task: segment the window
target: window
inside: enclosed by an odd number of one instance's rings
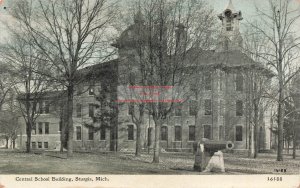
[[[133,125],[128,125],[127,129],[128,133],[128,140],[134,140],[134,129]]]
[[[90,86],[89,89],[89,95],[94,95],[95,94],[94,91],[94,86]]]
[[[45,122],[45,134],[49,134],[49,122]]]
[[[189,128],[189,141],[195,141],[195,126],[194,125],[190,125]]]
[[[41,149],[42,147],[42,142],[38,142],[38,148]]]
[[[181,141],[182,139],[182,127],[180,126],[175,126],[175,141]]]
[[[94,132],[93,127],[89,127],[88,130],[88,140],[93,140],[94,138]]]
[[[134,104],[132,103],[130,103],[128,107],[128,115],[132,115],[134,112]]]
[[[42,134],[43,132],[43,126],[42,122],[39,122],[38,125],[38,134]]]
[[[40,101],[38,106],[39,108],[39,114],[43,114],[44,110],[43,109],[43,103],[44,102]]]
[[[162,126],[161,129],[161,140],[166,141],[167,141],[168,135],[168,131],[167,126]]]
[[[175,116],[181,116],[182,114],[182,108],[180,107],[176,107],[175,110]]]
[[[224,49],[227,50],[229,49],[229,40],[226,38],[224,42]]]
[[[204,138],[211,139],[212,139],[212,134],[211,125],[204,125]]]
[[[148,129],[148,137],[146,138],[148,138],[147,142],[148,140],[147,145],[148,147],[151,146],[152,142],[152,135],[153,129],[154,128],[150,127]]]
[[[236,116],[243,116],[243,102],[241,100],[237,100],[239,101],[236,101]]]
[[[220,125],[219,128],[219,140],[224,140],[225,139],[224,136],[224,126]]]
[[[237,138],[234,140],[239,141],[243,141],[243,134],[242,130],[243,132],[243,127],[241,126],[236,126],[235,134],[235,138]]]
[[[77,103],[76,106],[76,115],[77,117],[81,117],[81,104]]]
[[[89,117],[94,117],[94,104],[89,104]]]
[[[32,126],[32,134],[35,135],[36,133],[36,124],[35,122]]]
[[[129,75],[129,81],[130,85],[134,85],[135,83],[135,73],[131,72]]]
[[[60,121],[59,124],[59,131],[62,131],[62,121]]]
[[[210,99],[206,99],[205,102],[204,107],[205,105],[205,115],[211,115],[212,113],[211,106],[212,108],[211,104],[211,100]]]
[[[224,116],[224,110],[225,112],[224,107],[224,101],[222,100],[220,100],[220,104],[219,108],[220,106],[219,110],[220,112],[220,116]]]
[[[106,129],[103,127],[101,127],[100,132],[100,140],[106,140]]]
[[[220,91],[224,90],[223,89],[224,76],[224,72],[222,70],[220,73],[220,79],[219,84],[220,82],[219,88],[220,86]]]
[[[35,113],[39,113],[39,105],[38,107],[39,103],[34,102],[30,102],[31,107],[32,105],[32,109]]]
[[[36,142],[32,142],[32,149],[36,149]]]
[[[45,103],[44,109],[44,113],[47,114],[50,112],[50,105],[49,101],[45,101],[44,105]]]
[[[46,148],[47,150],[48,146],[48,142],[44,142],[44,148]]]
[[[81,128],[82,127],[78,126],[76,128],[76,140],[81,140]]]
[[[195,100],[191,100],[189,103],[189,115],[192,116],[196,116],[197,114],[197,101]]]
[[[243,75],[239,73],[239,74],[236,75],[236,91],[243,91]]]
[[[204,78],[204,86],[205,90],[211,90],[212,88],[212,84],[211,73],[205,73]]]

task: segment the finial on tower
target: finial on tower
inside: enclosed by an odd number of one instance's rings
[[[232,0],[229,0],[229,2],[227,6],[224,11],[220,14],[218,16],[220,20],[222,20],[226,17],[235,18],[238,20],[242,20],[242,18],[243,20],[241,11],[236,11],[233,5]]]
[[[225,11],[228,10],[232,10],[230,11],[235,12],[234,6],[233,5],[232,0],[230,0],[226,8],[225,7]]]

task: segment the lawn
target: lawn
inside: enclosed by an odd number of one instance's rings
[[[193,154],[173,153],[161,153],[160,164],[152,164],[152,154],[143,153],[141,157],[136,157],[131,153],[74,153],[74,157],[70,158],[66,158],[66,153],[62,154],[50,152],[37,154],[31,153],[29,154],[19,151],[4,150],[0,149],[0,174],[175,174],[173,175],[182,174],[205,174],[203,173],[193,171],[194,158]],[[225,153],[224,157],[226,172],[225,174],[280,174],[274,170],[277,169],[286,169],[286,173],[280,173],[283,174],[300,174],[299,157],[295,160],[291,159],[291,156],[285,155],[284,157],[285,161],[279,162],[275,161],[277,155],[273,154],[260,154],[257,159],[251,159],[241,154],[234,154]]]

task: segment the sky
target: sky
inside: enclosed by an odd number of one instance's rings
[[[262,7],[266,7],[268,1],[266,0],[232,0],[234,8],[238,11],[240,10],[242,13],[244,19],[241,23],[246,23],[247,20],[250,20],[254,18],[256,14],[255,9],[255,5],[256,5],[261,8]],[[0,42],[1,42],[6,39],[7,33],[5,27],[5,26],[2,22],[12,21],[11,20],[11,19],[7,12],[12,2],[16,0],[0,0]],[[205,1],[214,8],[216,13],[218,14],[222,12],[227,6],[229,2],[229,0],[203,0]],[[289,0],[287,1],[292,1],[293,4],[294,2],[294,7],[299,9],[299,13],[300,11],[300,0]],[[125,3],[133,0],[121,0],[121,2]],[[299,33],[300,31],[300,22],[299,25]],[[5,10],[4,7],[8,7]]]

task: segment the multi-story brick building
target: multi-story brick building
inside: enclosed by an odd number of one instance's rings
[[[252,125],[249,118],[251,88],[253,84],[251,73],[256,72],[262,79],[269,80],[272,75],[257,62],[255,62],[241,51],[242,38],[239,29],[239,21],[243,19],[241,12],[236,12],[230,0],[228,7],[218,16],[222,23],[222,29],[217,50],[205,51],[198,49],[190,49],[187,55],[190,59],[191,63],[200,68],[197,76],[202,79],[189,82],[191,91],[197,88],[198,92],[193,95],[181,107],[176,107],[161,129],[160,142],[161,147],[167,150],[181,151],[192,148],[192,143],[203,138],[218,140],[229,140],[233,141],[237,150],[244,150],[249,148],[249,142]],[[136,126],[131,119],[132,108],[131,104],[118,104],[118,109],[112,109],[112,114],[106,126],[101,126],[97,112],[102,112],[105,108],[98,96],[105,94],[105,99],[112,103],[118,99],[118,86],[128,84],[128,79],[131,70],[124,69],[124,64],[131,63],[132,70],[136,69],[134,61],[134,40],[139,37],[135,32],[139,24],[139,18],[123,32],[115,45],[119,52],[119,59],[88,67],[81,71],[86,80],[76,88],[77,95],[74,99],[74,111],[73,115],[74,125],[74,146],[75,150],[86,149],[109,150],[134,150],[136,139]],[[33,138],[33,142],[37,142],[37,148],[46,148],[45,143],[48,148],[54,148],[59,140],[59,119],[41,115],[38,120],[44,128],[38,128],[38,133]],[[149,114],[145,114],[144,122],[141,126],[141,144],[144,149],[152,149],[154,142],[154,122]],[[259,118],[260,130],[260,149],[269,149],[269,125],[265,115],[266,109],[260,106]],[[40,135],[44,136],[43,141],[39,141]],[[138,33],[144,35],[143,31]]]
[[[61,117],[63,104],[62,102],[64,98],[64,92],[60,91],[50,92],[45,92],[37,98],[31,99],[30,103],[33,104],[36,100],[36,112],[34,116],[35,122],[32,127],[31,136],[31,145],[32,149],[59,149],[61,134],[60,136],[61,128]],[[24,117],[20,114],[18,122],[21,126],[19,132],[18,138],[16,142],[17,142],[19,148],[26,148],[27,139],[26,128],[26,123]],[[19,96],[18,100],[23,99],[20,99],[24,96]]]

